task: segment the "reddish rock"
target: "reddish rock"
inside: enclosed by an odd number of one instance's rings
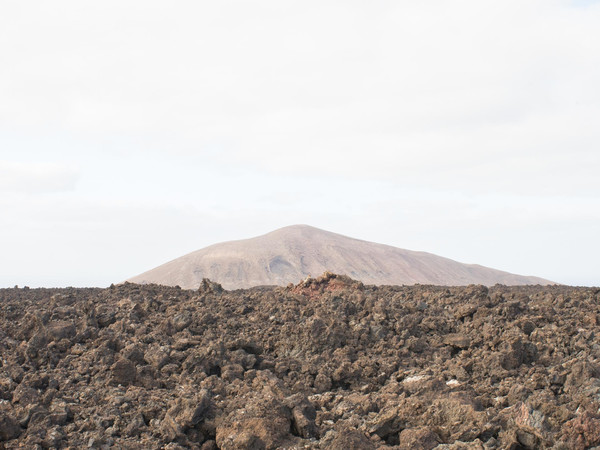
[[[544,438],[548,428],[545,416],[540,412],[536,410],[524,403],[518,403],[515,407],[514,419],[515,423],[519,428],[537,435]]]
[[[570,446],[575,449],[584,449],[600,445],[600,417],[586,412],[564,424],[563,429],[563,437]]]

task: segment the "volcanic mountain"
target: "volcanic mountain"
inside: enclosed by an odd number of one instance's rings
[[[129,279],[128,281],[142,284],[153,283],[192,289],[198,288],[204,277],[219,283],[226,289],[246,288],[263,285],[285,285],[297,282],[309,276],[317,276],[326,271],[347,275],[366,284],[391,285],[429,284],[455,286],[473,284],[493,285],[498,284],[511,285],[554,284],[541,278],[517,275],[477,265],[461,263],[429,253],[406,250],[390,246],[356,239],[305,225],[295,225],[282,228],[255,238],[220,243],[193,252]]]

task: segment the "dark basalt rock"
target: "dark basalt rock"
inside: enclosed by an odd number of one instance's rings
[[[600,289],[559,286],[503,287],[367,286],[343,276],[330,273],[289,286],[229,291],[206,279],[198,290],[126,283],[105,289],[0,289],[0,448],[264,449],[289,448],[329,449],[352,448],[409,449],[589,448],[600,445],[600,318]]]

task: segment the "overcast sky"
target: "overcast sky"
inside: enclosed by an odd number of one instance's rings
[[[106,286],[213,243],[256,236],[289,224],[304,223],[350,236],[570,284],[600,285],[600,2],[579,0],[299,1],[46,1],[4,0],[0,5],[0,286]]]

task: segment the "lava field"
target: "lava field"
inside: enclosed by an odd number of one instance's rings
[[[198,290],[127,283],[104,289],[0,289],[0,448],[247,449],[307,448],[313,449],[582,449],[600,446],[600,289],[559,286],[486,287],[394,286],[367,286],[346,277],[327,273],[287,287],[262,287],[228,292],[206,279]]]

